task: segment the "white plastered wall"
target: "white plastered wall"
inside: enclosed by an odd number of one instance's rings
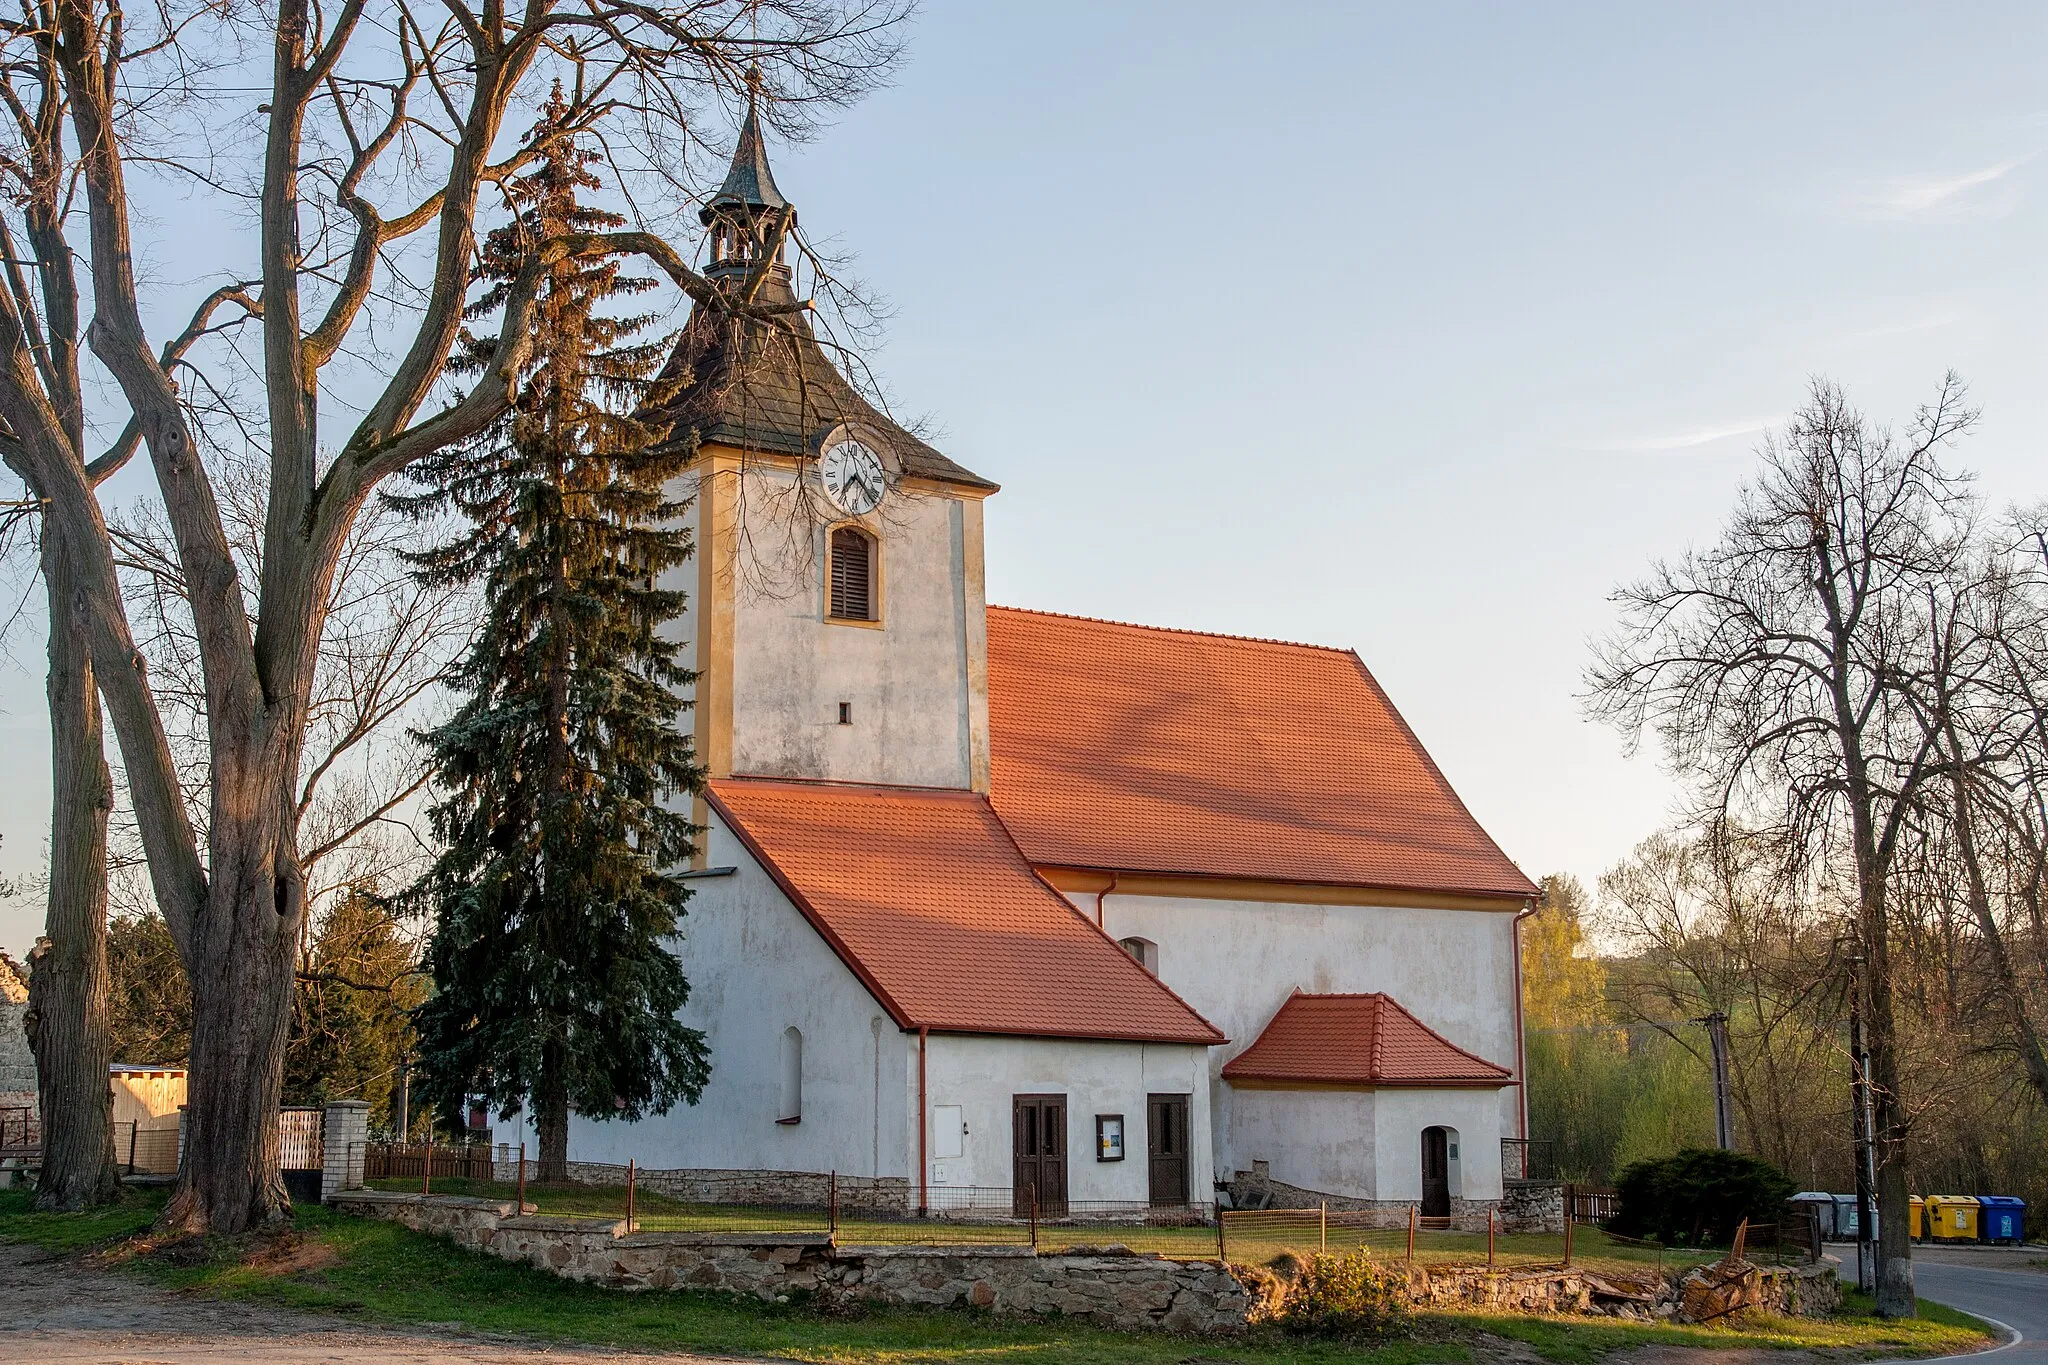
[[[1421,1132],[1430,1125],[1455,1129],[1458,1154],[1450,1163],[1452,1198],[1495,1201],[1503,1195],[1498,1142],[1503,1135],[1501,1107],[1495,1091],[1475,1089],[1421,1089],[1387,1088],[1375,1091],[1377,1185],[1382,1199],[1420,1199],[1421,1190]]]
[[[1283,1174],[1281,1160],[1235,1148],[1233,1107],[1238,1097],[1217,1073],[1255,1040],[1290,993],[1385,992],[1447,1040],[1511,1071],[1516,1068],[1513,912],[1269,902],[1110,894],[1104,898],[1103,925],[1112,938],[1143,937],[1157,945],[1158,976],[1230,1041],[1211,1052],[1215,1161],[1223,1179],[1256,1157],[1275,1160],[1273,1177],[1303,1184]],[[1417,1092],[1454,1097],[1459,1112],[1491,1106],[1489,1149],[1476,1146],[1462,1165],[1469,1178],[1475,1166],[1492,1166],[1492,1183],[1499,1175],[1497,1137],[1516,1132],[1517,1089]],[[1383,1154],[1395,1145],[1385,1134],[1384,1114],[1374,1150]],[[1093,894],[1069,893],[1074,903],[1092,916]],[[1313,1160],[1311,1141],[1303,1137],[1302,1160]]]
[[[985,607],[981,555],[981,506],[977,500],[898,490],[859,524],[877,539],[880,625],[842,624],[825,620],[826,526],[788,527],[795,472],[765,466],[745,472],[738,506],[747,523],[733,595],[733,772],[759,775],[960,788],[971,787],[986,762]],[[850,707],[850,724],[838,721],[842,702]]]
[[[682,1020],[706,1032],[713,1072],[699,1104],[633,1123],[572,1118],[569,1145],[572,1160],[624,1163],[629,1157],[650,1168],[777,1170],[911,1177],[903,1085],[915,1048],[714,812],[706,836],[710,867],[734,866],[733,875],[696,879],[680,952],[692,989]],[[793,1025],[802,1033],[802,1119],[781,1125],[783,1035]]]
[[[1067,1097],[1068,1194],[1071,1200],[1146,1201],[1149,1195],[1146,1122],[1148,1094],[1189,1094],[1189,1197],[1198,1203],[1211,1200],[1214,1178],[1208,1143],[1202,1140],[1211,1122],[1204,1046],[1127,1042],[932,1035],[926,1075],[929,1110],[959,1108],[966,1127],[960,1158],[931,1158],[933,1187],[1009,1187],[1012,1183],[1012,1096],[1023,1094],[1059,1094]],[[1117,1162],[1098,1161],[1095,1145],[1095,1115],[1120,1113],[1124,1118],[1125,1158]]]
[[[1238,1169],[1250,1170],[1254,1162],[1268,1162],[1272,1179],[1307,1190],[1362,1199],[1415,1197],[1411,1194],[1379,1194],[1375,1093],[1363,1090],[1258,1090],[1233,1090],[1227,1148],[1234,1153]]]

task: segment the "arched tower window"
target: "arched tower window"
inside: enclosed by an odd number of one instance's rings
[[[803,1038],[799,1029],[791,1025],[783,1034],[780,1055],[781,1071],[779,1124],[792,1125],[800,1122],[802,1106],[802,1064]]]
[[[1119,940],[1119,945],[1125,952],[1152,974],[1157,975],[1158,967],[1157,945],[1153,941],[1140,937],[1129,937]]]
[[[829,546],[829,616],[843,620],[872,621],[878,619],[876,612],[875,542],[864,532],[849,525],[832,530]]]

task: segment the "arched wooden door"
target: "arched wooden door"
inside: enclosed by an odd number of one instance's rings
[[[1423,1129],[1421,1136],[1422,1184],[1421,1215],[1427,1217],[1448,1217],[1451,1213],[1449,1175],[1449,1130],[1439,1125]]]

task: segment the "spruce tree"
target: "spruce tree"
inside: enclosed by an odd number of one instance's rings
[[[659,585],[693,550],[664,487],[689,459],[646,419],[666,340],[642,341],[649,317],[607,315],[604,305],[654,286],[624,273],[618,257],[566,257],[549,268],[533,317],[534,348],[509,415],[475,442],[415,467],[416,490],[393,500],[421,519],[454,512],[467,523],[457,540],[419,556],[424,576],[481,584],[487,607],[480,635],[454,676],[460,709],[425,737],[437,766],[432,825],[444,849],[413,891],[436,921],[426,955],[434,992],[415,1015],[423,1066],[438,1102],[452,1114],[469,1094],[485,1094],[502,1115],[529,1104],[538,1130],[542,1179],[565,1179],[568,1115],[635,1119],[698,1098],[710,1070],[703,1035],[676,1020],[689,988],[674,948],[689,891],[674,871],[688,862],[696,832],[677,806],[702,783],[678,690],[694,680],[660,627],[679,615],[685,596]],[[583,203],[598,156],[577,144],[558,87],[532,134],[536,160],[507,190],[513,217],[484,240],[473,318],[492,314],[542,242],[617,227],[624,219]],[[457,351],[457,372],[480,372],[491,344],[474,338]]]

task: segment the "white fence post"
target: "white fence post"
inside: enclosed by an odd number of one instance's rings
[[[361,1185],[360,1168],[352,1164],[352,1158],[362,1152],[367,1142],[369,1103],[355,1100],[343,1100],[327,1103],[323,1116],[321,1201],[326,1202],[334,1193]]]

